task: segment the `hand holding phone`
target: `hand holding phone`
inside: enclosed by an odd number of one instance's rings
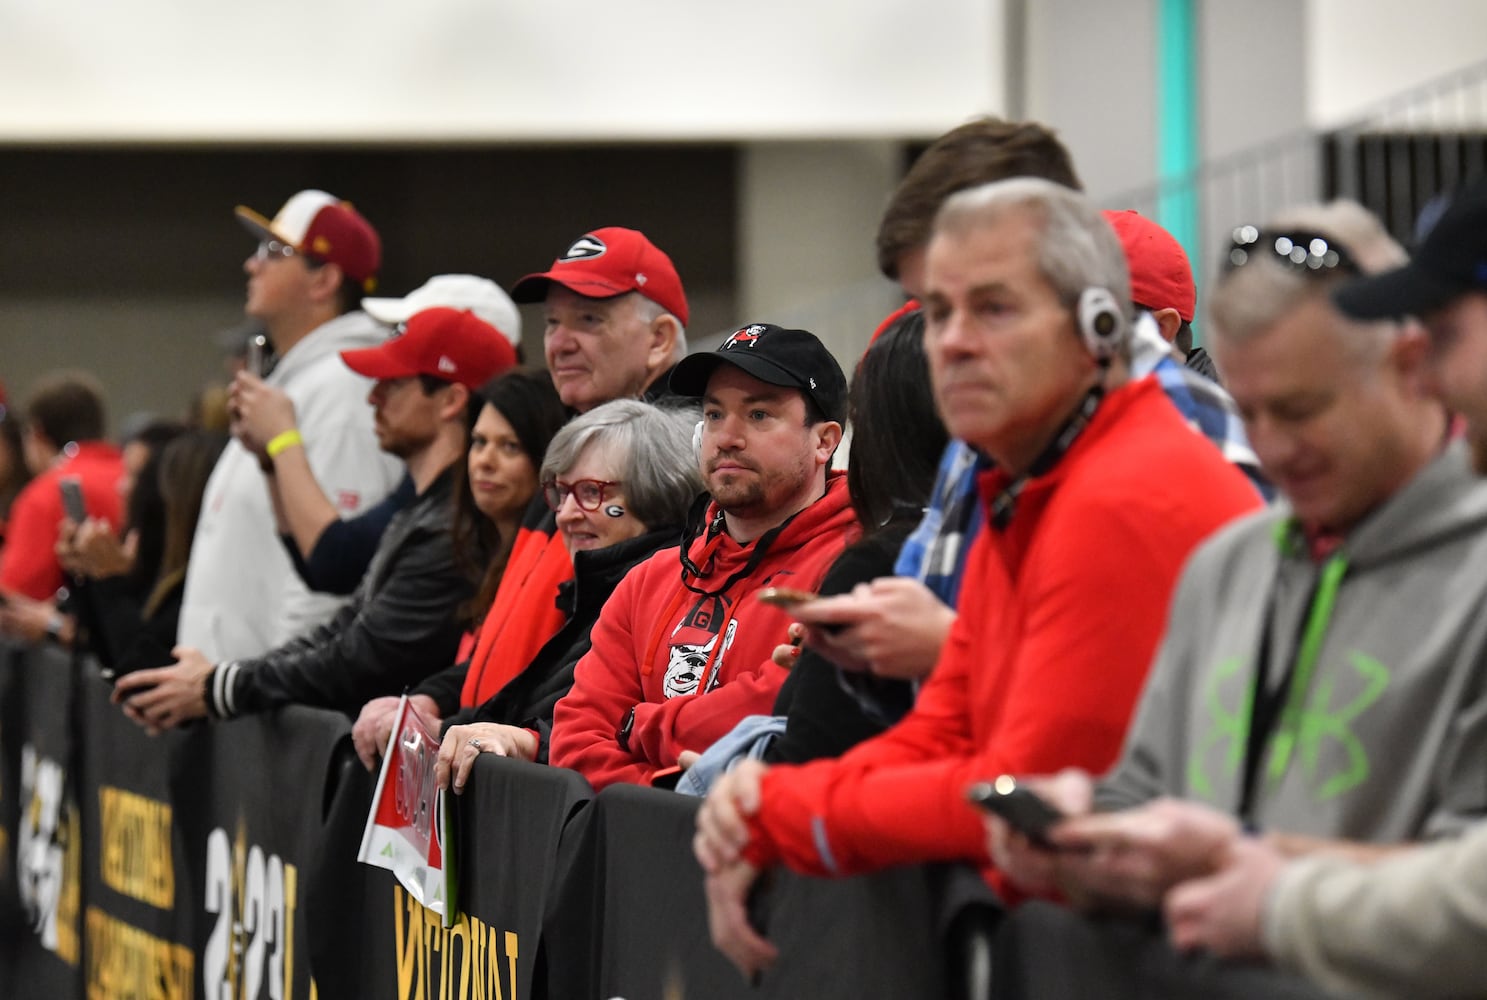
[[[80,480],[74,476],[59,478],[59,487],[64,513],[69,520],[78,525],[84,524],[88,517]]]
[[[1014,830],[1024,835],[1033,843],[1042,848],[1056,849],[1046,835],[1052,827],[1065,818],[1064,814],[1032,790],[1020,785],[1010,775],[1002,775],[993,781],[973,783],[966,791],[967,799],[983,810],[1002,819]]]

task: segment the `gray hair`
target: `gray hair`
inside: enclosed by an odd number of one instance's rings
[[[1117,299],[1128,328],[1134,319],[1126,257],[1117,235],[1092,202],[1077,191],[1041,178],[1019,177],[988,183],[956,193],[944,202],[935,218],[934,233],[961,236],[974,229],[995,223],[1018,211],[1032,214],[1039,224],[1038,269],[1066,308],[1076,311],[1081,294],[1090,287],[1105,288]],[[1129,357],[1129,338],[1121,346],[1121,357]]]
[[[677,363],[687,355],[688,349],[684,326],[678,317],[668,311],[664,307],[637,291],[632,293],[635,297],[635,307],[637,315],[648,325],[663,316],[669,317],[676,326],[676,335],[671,363]]]
[[[570,420],[552,439],[541,467],[540,480],[545,483],[565,475],[590,448],[599,448],[614,464],[630,512],[650,529],[682,524],[693,500],[704,489],[692,440],[698,411],[688,408],[664,408],[636,400],[622,399],[608,402]]]
[[[1285,263],[1272,253],[1262,251],[1240,266],[1220,274],[1209,301],[1214,337],[1231,342],[1242,342],[1255,338],[1312,299],[1323,297],[1352,276],[1337,267],[1329,274],[1315,274]],[[1297,206],[1282,212],[1260,229],[1313,232],[1340,245],[1364,274],[1375,274],[1401,266],[1409,259],[1401,246],[1390,236],[1378,218],[1354,201],[1342,199],[1328,203]],[[1377,358],[1402,328],[1397,322],[1349,323],[1358,334],[1349,336],[1348,345],[1360,357]]]

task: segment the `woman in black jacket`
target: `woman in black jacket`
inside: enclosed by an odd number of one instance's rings
[[[574,565],[575,578],[562,586],[558,597],[567,621],[517,676],[468,718],[456,717],[444,736],[438,763],[440,784],[461,791],[475,757],[482,751],[546,763],[554,708],[572,685],[574,668],[590,647],[590,632],[603,605],[625,573],[663,547],[677,545],[686,512],[702,486],[692,438],[696,412],[663,408],[633,400],[616,400],[575,418],[554,437],[541,470],[542,488]]]
[[[132,569],[125,573],[93,576],[82,590],[81,613],[89,632],[91,646],[101,661],[105,678],[112,679],[138,669],[160,666],[172,662],[187,565],[206,483],[228,438],[222,431],[196,430],[177,435],[148,459],[138,475],[130,497]]]
[[[938,460],[947,442],[947,433],[935,410],[923,342],[923,312],[914,309],[896,320],[870,346],[853,377],[849,399],[849,421],[853,431],[848,476],[849,494],[865,535],[845,550],[825,575],[819,591],[824,597],[849,592],[858,584],[892,575],[899,550],[921,517],[935,480]],[[800,651],[795,665],[776,699],[774,715],[787,717],[785,731],[769,744],[763,759],[772,763],[797,763],[838,755],[888,727],[890,720],[871,715],[843,685],[836,665],[809,645]],[[876,703],[905,711],[914,703],[911,682],[868,676],[857,678],[860,684],[871,688]]]

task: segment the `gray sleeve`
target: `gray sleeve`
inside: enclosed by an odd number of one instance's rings
[[[1459,839],[1422,846],[1374,864],[1358,864],[1336,856],[1316,855],[1287,864],[1267,899],[1262,927],[1265,949],[1280,966],[1303,974],[1330,990],[1353,996],[1414,998],[1478,994],[1487,980],[1487,826],[1484,822]]]
[[[1095,808],[1103,812],[1134,807],[1161,796],[1181,794],[1183,787],[1182,774],[1186,728],[1185,695],[1205,630],[1201,613],[1204,602],[1202,593],[1211,572],[1204,568],[1201,556],[1189,560],[1180,578],[1169,612],[1167,627],[1140,698],[1120,756],[1114,768],[1096,785]]]

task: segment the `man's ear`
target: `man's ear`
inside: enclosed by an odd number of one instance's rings
[[[340,266],[332,262],[326,262],[310,271],[311,280],[310,291],[312,298],[318,302],[334,302],[346,277]]]
[[[815,436],[815,452],[818,465],[829,466],[833,455],[841,443],[844,433],[842,425],[835,421],[826,421],[813,425],[812,432]]]
[[[453,422],[463,425],[470,398],[470,389],[461,383],[450,383],[444,401],[439,410],[440,421]]]
[[[1398,334],[1390,343],[1388,350],[1388,362],[1403,376],[1409,379],[1419,379],[1425,372],[1430,357],[1430,342],[1428,334],[1420,323],[1414,320],[1404,320]]]
[[[669,313],[663,313],[651,322],[648,330],[649,344],[647,358],[647,368],[653,372],[661,371],[673,364],[677,340],[681,329],[679,321]]]
[[[1168,308],[1164,309],[1151,310],[1151,314],[1156,321],[1159,329],[1160,337],[1170,345],[1174,344],[1175,338],[1182,324],[1182,318],[1176,309]]]

